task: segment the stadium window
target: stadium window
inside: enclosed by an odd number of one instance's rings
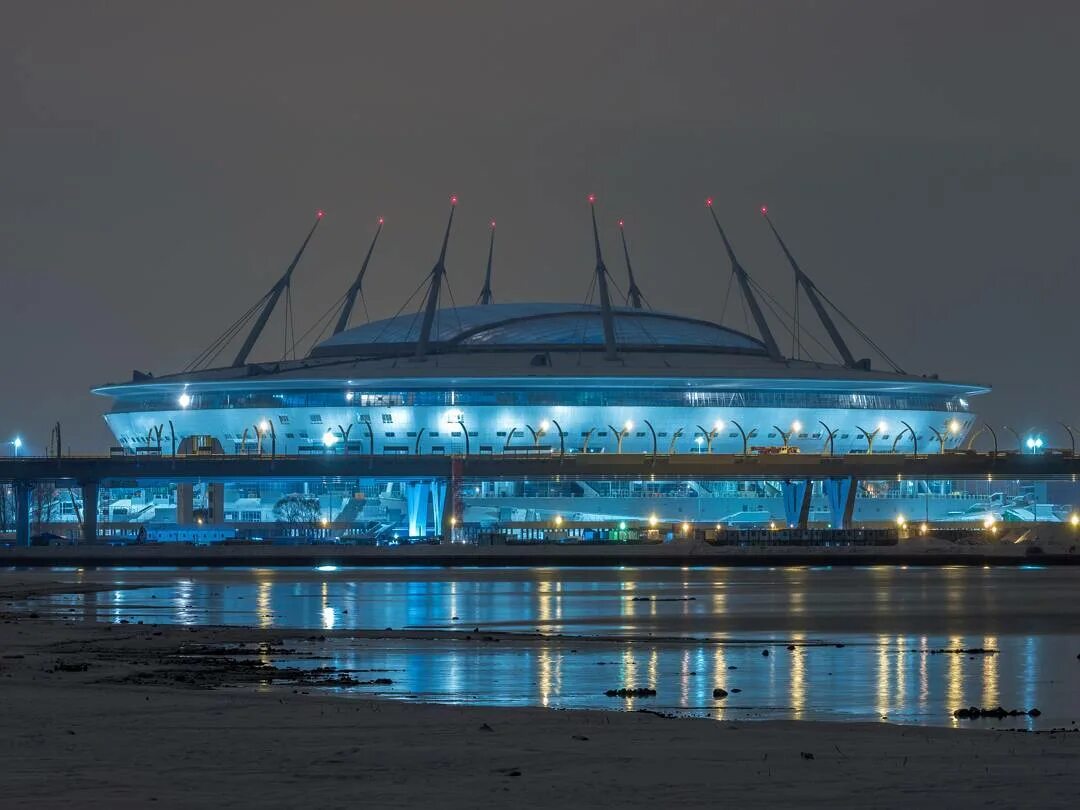
[[[384,413],[382,416],[382,422],[385,424],[393,424],[393,419],[392,414],[388,413]]]
[[[394,438],[395,436],[395,432],[386,432],[385,435],[388,438]]]
[[[417,434],[415,431],[408,431],[406,435],[410,438],[415,438]]]
[[[361,414],[357,416],[358,422],[363,423],[370,423],[370,414]]]
[[[286,433],[286,438],[290,439],[294,439],[296,434],[292,433]]]
[[[289,424],[289,416],[284,414],[280,414],[277,418],[278,418],[280,424],[284,425]]]
[[[433,431],[428,434],[430,438],[435,438],[439,437],[439,432],[435,431]]]
[[[498,431],[496,435],[498,436],[496,437],[503,437],[507,436],[505,431]]]
[[[322,419],[321,415],[317,414],[310,414],[309,419],[311,424],[322,424]]]

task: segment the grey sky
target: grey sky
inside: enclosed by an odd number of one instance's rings
[[[6,3],[0,35],[0,441],[20,433],[39,450],[57,419],[74,449],[99,450],[109,443],[92,385],[129,378],[132,368],[162,373],[179,369],[262,294],[283,270],[320,206],[328,215],[293,283],[296,321],[303,329],[338,297],[357,269],[379,214],[387,221],[366,288],[372,317],[393,314],[433,264],[450,192],[462,198],[447,266],[457,303],[472,302],[482,281],[489,218],[499,219],[495,289],[497,300],[584,300],[592,266],[585,194],[597,193],[611,271],[625,288],[613,223],[625,217],[639,283],[655,308],[717,318],[729,271],[701,201],[712,194],[743,264],[789,307],[791,277],[756,210],[765,202],[807,272],[906,369],[995,385],[979,409],[996,422],[1051,426],[1059,419],[1080,421],[1080,381],[1076,372],[1080,199],[1077,168],[1080,4],[1066,2],[781,2],[623,3]],[[274,324],[255,355],[281,355],[281,328]],[[742,311],[729,305],[727,323],[744,329]]]

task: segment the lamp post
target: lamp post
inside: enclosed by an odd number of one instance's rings
[[[176,438],[174,425],[171,419],[168,422],[170,428],[171,444],[171,453],[175,458],[176,452]]]
[[[1014,429],[1007,425],[1003,425],[1003,429],[1009,432],[1013,435],[1016,440],[1017,444],[1017,449],[1022,452],[1023,446],[1023,442],[1021,437],[1018,432]]]
[[[1064,428],[1068,435],[1070,440],[1070,455],[1075,455],[1075,447],[1076,449],[1074,430],[1070,426],[1063,422],[1060,423],[1060,425]]]
[[[373,430],[370,423],[370,420],[362,422],[367,429],[369,441],[369,455],[374,457],[374,439]]]
[[[826,433],[825,446],[828,450],[830,456],[834,455],[834,441],[838,431],[832,429],[822,421],[819,420],[819,424],[824,428]]]
[[[711,455],[713,442],[725,425],[719,419],[715,424],[712,430],[707,430],[701,425],[696,425],[705,439],[706,445],[706,453]]]
[[[596,427],[592,427],[584,434],[584,438],[582,450],[582,454],[587,454],[588,450],[588,445],[590,440],[592,436],[596,431]]]
[[[742,455],[748,455],[748,436],[746,432],[738,421],[732,419],[731,422],[738,430],[741,436],[743,448]]]
[[[628,420],[621,430],[616,428],[612,425],[608,425],[609,428],[615,435],[617,446],[617,454],[621,454],[623,441],[629,434],[633,427],[633,423]]]
[[[878,434],[884,431],[887,427],[886,423],[882,420],[873,431],[869,432],[858,426],[855,428],[868,440],[868,446],[867,453],[868,455],[873,453],[873,444],[874,440]]]
[[[545,436],[549,426],[548,420],[544,420],[535,430],[531,425],[526,425],[532,436],[533,440],[534,450],[539,450],[539,444],[541,439]]]
[[[789,444],[791,436],[798,433],[803,428],[800,422],[796,420],[792,424],[790,430],[786,431],[774,424],[773,427],[781,436],[785,453],[789,448]]]
[[[913,442],[913,456],[918,456],[918,446],[917,442],[918,440],[917,435],[913,428],[905,421],[901,421],[901,424],[904,425],[906,431],[911,433]],[[898,435],[897,440],[903,435],[902,433]],[[894,451],[896,444],[894,440]]]
[[[417,434],[416,440],[414,444],[414,455],[420,455],[420,447],[423,434],[425,433],[426,429],[422,427]]]
[[[555,427],[558,433],[560,444],[560,457],[565,456],[565,434],[560,424],[555,419],[551,419],[551,422]]]
[[[343,443],[343,455],[347,456],[349,448],[349,437],[353,425],[351,424],[346,428],[338,424],[338,428],[342,435]]]
[[[668,455],[673,455],[674,453],[676,444],[678,440],[684,434],[684,428],[680,427],[673,432],[671,441],[669,444]]]
[[[16,458],[19,457],[19,452],[23,444],[21,437],[16,436],[11,442],[13,449],[14,455]]]
[[[468,430],[463,418],[463,414],[459,413],[456,422],[461,427],[465,443],[465,456],[470,455],[470,443]]]
[[[650,431],[652,439],[652,454],[654,458],[657,456],[658,451],[657,434],[653,426],[649,420],[645,419],[643,421]]]
[[[1032,454],[1038,453],[1044,445],[1044,441],[1041,437],[1032,435],[1027,438],[1025,444]]]

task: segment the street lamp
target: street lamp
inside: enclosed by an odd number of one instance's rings
[[[609,429],[615,434],[617,445],[617,454],[621,454],[623,441],[629,434],[633,427],[633,422],[628,420],[621,430],[616,428],[612,425],[608,425]]]
[[[713,442],[725,425],[722,420],[717,420],[712,430],[706,430],[701,424],[697,426],[702,435],[700,438],[704,437],[706,444],[706,453],[711,454]]]
[[[1042,449],[1044,442],[1042,438],[1038,436],[1029,436],[1025,443],[1033,455]]]
[[[551,422],[555,427],[558,433],[560,444],[560,457],[565,456],[565,434],[560,424],[556,420],[552,419]]]
[[[746,456],[748,453],[748,436],[746,432],[738,421],[732,419],[730,423],[737,428],[741,436],[743,448],[742,455]]]
[[[887,429],[887,423],[881,421],[873,431],[869,432],[858,426],[855,428],[868,440],[868,446],[867,453],[868,455],[873,453],[873,442],[877,435]]]
[[[15,458],[19,456],[19,452],[23,444],[21,437],[16,436],[14,440],[11,443],[13,447],[14,454]]]

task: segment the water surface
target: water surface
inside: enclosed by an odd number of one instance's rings
[[[574,708],[646,708],[734,719],[765,718],[852,720],[991,727],[1070,728],[1080,717],[1080,607],[1077,603],[1080,568],[912,568],[883,566],[870,568],[653,569],[649,568],[375,569],[55,569],[55,577],[80,585],[102,581],[109,590],[38,598],[34,608],[88,621],[240,625],[307,630],[435,628],[469,633],[471,641],[300,637],[289,645],[310,654],[302,663],[357,670],[356,678],[390,677],[393,685],[343,690],[410,700]],[[950,713],[963,705],[1040,708],[1039,719],[954,721]],[[652,698],[612,699],[602,693],[621,686],[646,686],[658,692]],[[491,631],[543,634],[543,639],[484,641]],[[997,650],[991,654],[932,653],[971,648]],[[723,700],[712,698],[717,686],[732,693]]]

